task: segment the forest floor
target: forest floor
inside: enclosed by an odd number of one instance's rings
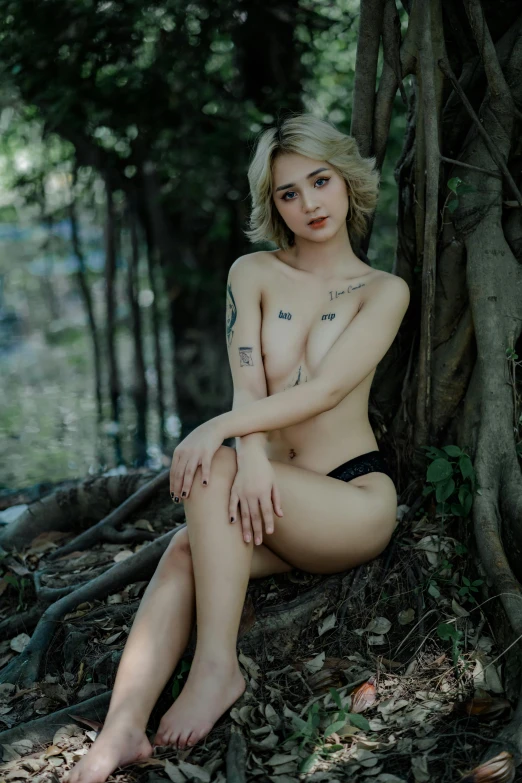
[[[372,780],[381,783],[460,780],[465,772],[477,766],[484,749],[509,719],[511,708],[501,680],[502,654],[475,597],[480,598],[477,587],[462,589],[475,580],[467,550],[455,533],[466,524],[457,520],[435,521],[429,508],[399,522],[390,546],[379,558],[354,570],[328,578],[297,571],[250,582],[238,638],[239,661],[248,686],[242,697],[218,722],[206,739],[191,749],[161,748],[149,759],[117,771],[108,780],[125,783],[258,781],[275,783]],[[0,781],[44,781],[60,779],[88,749],[101,726],[119,657],[147,582],[141,580],[101,600],[84,603],[65,616],[48,649],[40,680],[29,688],[6,682],[0,685],[0,740],[3,756]],[[0,553],[0,623],[31,608],[35,599],[31,572],[46,573],[45,587],[58,587],[95,576],[149,544],[99,544],[86,551],[74,551],[49,564],[48,555],[73,537],[68,533],[53,531],[41,534],[18,553]],[[192,655],[186,652],[152,713],[148,731],[152,738],[160,718],[184,684]],[[127,518],[125,529],[145,530],[160,535],[169,530],[168,517],[159,512],[159,500]],[[32,627],[0,641],[0,670],[19,655],[30,638]],[[324,585],[331,586],[303,624],[292,621],[292,610]],[[289,617],[287,625],[272,633],[254,634],[261,617]],[[99,720],[82,716],[82,704],[93,697],[100,697]],[[34,720],[13,739],[12,730]],[[46,730],[32,731],[44,722]]]

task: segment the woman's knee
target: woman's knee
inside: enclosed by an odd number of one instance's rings
[[[208,486],[202,485],[202,473],[201,466],[198,466],[194,475],[189,497],[183,501],[187,503],[201,491],[208,493],[209,488],[211,488],[213,483],[222,482],[228,483],[231,486],[237,472],[237,466],[236,453],[233,448],[225,446],[220,446],[213,457],[210,469],[210,482]]]
[[[190,543],[186,526],[174,534],[165,551],[160,561],[159,565],[169,570],[178,567],[188,567],[192,568],[192,561]]]

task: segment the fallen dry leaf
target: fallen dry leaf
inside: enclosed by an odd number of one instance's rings
[[[461,779],[460,783],[512,783],[515,777],[515,768],[513,755],[505,751],[496,756],[465,774]]]

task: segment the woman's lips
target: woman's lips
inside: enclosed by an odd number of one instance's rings
[[[322,219],[315,222],[310,223],[309,226],[314,229],[316,229],[320,228],[324,226],[328,218],[329,217],[326,217]]]

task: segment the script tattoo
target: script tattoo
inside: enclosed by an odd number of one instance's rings
[[[330,321],[334,319],[336,315],[335,313],[331,313],[327,314],[323,314],[321,320],[330,320]]]
[[[349,285],[346,290],[338,291],[329,291],[330,301],[337,298],[341,295],[345,293],[350,293],[366,285],[363,283],[358,284],[360,285],[355,286]]]
[[[286,313],[281,310],[280,309],[279,315],[278,317],[283,319],[290,320],[291,320],[292,316],[290,312],[286,312]]]
[[[226,334],[228,346],[230,346],[232,342],[234,331],[234,326],[237,319],[237,308],[232,291],[230,282],[227,287],[226,316]]]
[[[289,386],[285,387],[285,390],[291,388],[295,387],[301,383],[307,382],[307,375],[303,382],[302,379],[302,366],[300,366],[298,372],[297,379],[295,383],[289,385]]]
[[[254,366],[252,355],[252,347],[238,347],[240,362],[240,367],[245,366]]]

